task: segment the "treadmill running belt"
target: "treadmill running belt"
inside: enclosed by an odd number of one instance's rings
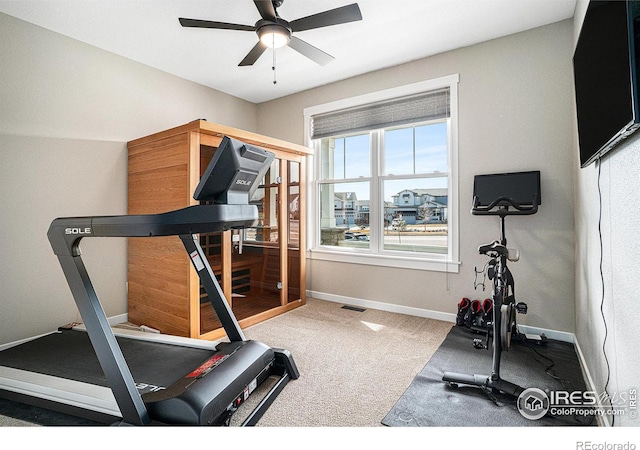
[[[16,346],[0,352],[0,365],[13,368],[67,379],[107,387],[107,382],[86,332],[73,330],[62,330]],[[156,387],[167,387],[190,372],[216,352],[210,350],[118,337],[117,340],[141,395],[158,389]]]

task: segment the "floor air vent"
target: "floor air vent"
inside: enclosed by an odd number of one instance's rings
[[[350,310],[354,311],[361,312],[367,311],[365,310],[367,309],[352,306],[346,305],[345,305],[340,308]]]

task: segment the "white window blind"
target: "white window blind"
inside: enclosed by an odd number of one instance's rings
[[[450,88],[441,89],[369,104],[312,116],[311,121],[311,138],[315,139],[343,134],[390,127],[450,117]]]

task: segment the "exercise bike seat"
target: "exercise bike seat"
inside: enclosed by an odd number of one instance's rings
[[[478,250],[480,254],[491,256],[508,256],[509,252],[506,246],[502,244],[497,239],[491,243],[479,246]]]

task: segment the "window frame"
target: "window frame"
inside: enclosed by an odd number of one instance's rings
[[[304,109],[304,134],[307,145],[317,150],[307,166],[309,189],[307,189],[309,210],[307,217],[308,224],[307,257],[311,259],[412,269],[458,273],[460,264],[459,260],[458,167],[458,90],[459,74],[447,76],[310,107]],[[319,159],[320,138],[314,142],[311,138],[311,119],[316,115],[393,99],[399,97],[435,90],[449,87],[450,103],[450,117],[446,120],[448,124],[448,221],[447,254],[421,253],[385,250],[380,225],[375,226],[369,249],[326,246],[320,246],[320,218],[319,189],[321,184],[327,184],[326,180],[321,183]],[[378,221],[382,214],[383,190],[381,185],[389,176],[381,174],[381,152],[384,128],[370,132],[370,144],[373,149],[369,181],[371,193],[381,198],[370,198],[370,216]],[[416,178],[417,174],[393,176],[393,178]],[[362,180],[347,180],[333,179],[333,183]],[[417,124],[442,121],[441,119]],[[354,131],[354,135],[364,133]]]

